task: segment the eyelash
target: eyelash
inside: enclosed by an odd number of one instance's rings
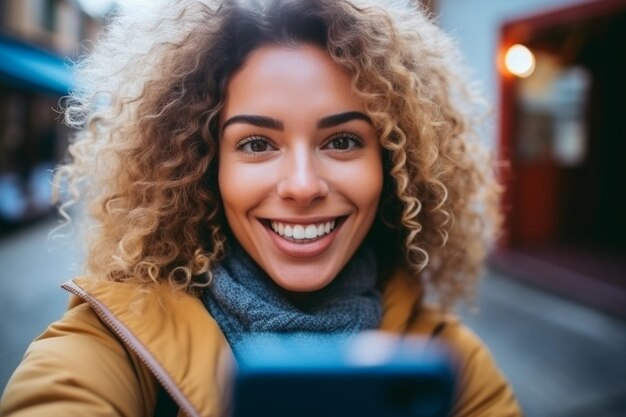
[[[241,152],[248,155],[255,155],[260,154],[267,151],[261,151],[257,152],[250,150],[244,150],[245,146],[257,141],[265,143],[268,147],[275,148],[266,137],[259,135],[253,135],[245,138],[236,144],[236,149]]]
[[[355,146],[354,148],[350,148],[346,149],[334,149],[338,151],[348,152],[352,151],[356,148],[362,148],[364,145],[364,141],[358,136],[352,133],[346,132],[341,132],[333,135],[327,140],[324,146],[325,147],[331,144],[334,140],[339,139],[347,139],[353,142]]]
[[[246,145],[248,145],[258,141],[264,143],[269,148],[277,149],[272,144],[267,137],[255,134],[247,137],[240,141],[236,145],[236,149],[244,154],[252,156],[257,156],[272,149],[266,149],[262,151],[245,150]],[[345,149],[330,148],[328,149],[343,152],[348,152],[353,151],[357,148],[362,148],[364,145],[364,141],[358,136],[352,133],[346,132],[341,132],[334,134],[325,141],[323,148],[327,148],[334,141],[338,139],[346,139],[350,141],[355,145],[351,148]]]

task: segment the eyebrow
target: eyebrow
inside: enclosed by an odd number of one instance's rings
[[[222,133],[226,127],[232,124],[239,123],[249,124],[251,125],[278,130],[284,130],[284,126],[281,121],[270,117],[265,116],[253,115],[237,115],[232,117],[225,121],[221,129]]]
[[[282,121],[270,117],[257,115],[236,115],[226,120],[223,125],[221,130],[224,131],[227,126],[238,123],[248,124],[260,127],[268,128],[281,131],[284,130],[284,125]],[[371,119],[364,113],[357,111],[350,111],[324,117],[318,121],[317,126],[318,129],[333,127],[354,120],[363,120],[371,124]]]
[[[318,121],[317,126],[319,129],[333,127],[354,120],[363,120],[371,124],[371,119],[365,114],[361,112],[357,111],[350,111],[329,116],[323,118]]]

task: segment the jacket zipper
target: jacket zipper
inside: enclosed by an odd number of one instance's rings
[[[70,281],[63,284],[62,288],[88,302],[97,314],[106,324],[125,344],[129,348],[137,355],[148,368],[163,387],[187,415],[196,417],[200,417],[200,414],[182,392],[172,378],[128,328],[115,317],[113,313],[106,308],[102,303],[88,294],[80,286]]]

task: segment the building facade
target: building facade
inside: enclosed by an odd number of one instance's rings
[[[95,39],[102,25],[103,17],[89,15],[82,8],[79,2],[71,0],[5,0],[0,5],[0,233],[51,212],[50,198],[51,194],[50,172],[64,156],[69,132],[61,123],[58,109],[61,98],[67,94],[71,87],[71,61],[79,56],[88,45],[84,40]]]
[[[482,0],[478,2],[455,0],[439,0],[437,12],[442,27],[455,35],[482,85],[498,119],[492,136],[487,138],[508,168],[502,179],[505,190],[503,209],[505,216],[503,239],[493,258],[493,265],[523,280],[626,318],[626,204],[620,193],[626,178],[626,165],[622,161],[626,151],[626,111],[622,100],[626,94],[624,45],[626,41],[626,0]],[[524,47],[532,65],[524,75],[511,72],[506,59],[509,51],[520,46]]]

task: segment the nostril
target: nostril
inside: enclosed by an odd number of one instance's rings
[[[299,178],[287,178],[279,182],[277,186],[277,193],[280,198],[293,200],[299,204],[303,205],[307,205],[320,198],[326,197],[329,193],[330,188],[325,180],[317,177],[305,179]]]

